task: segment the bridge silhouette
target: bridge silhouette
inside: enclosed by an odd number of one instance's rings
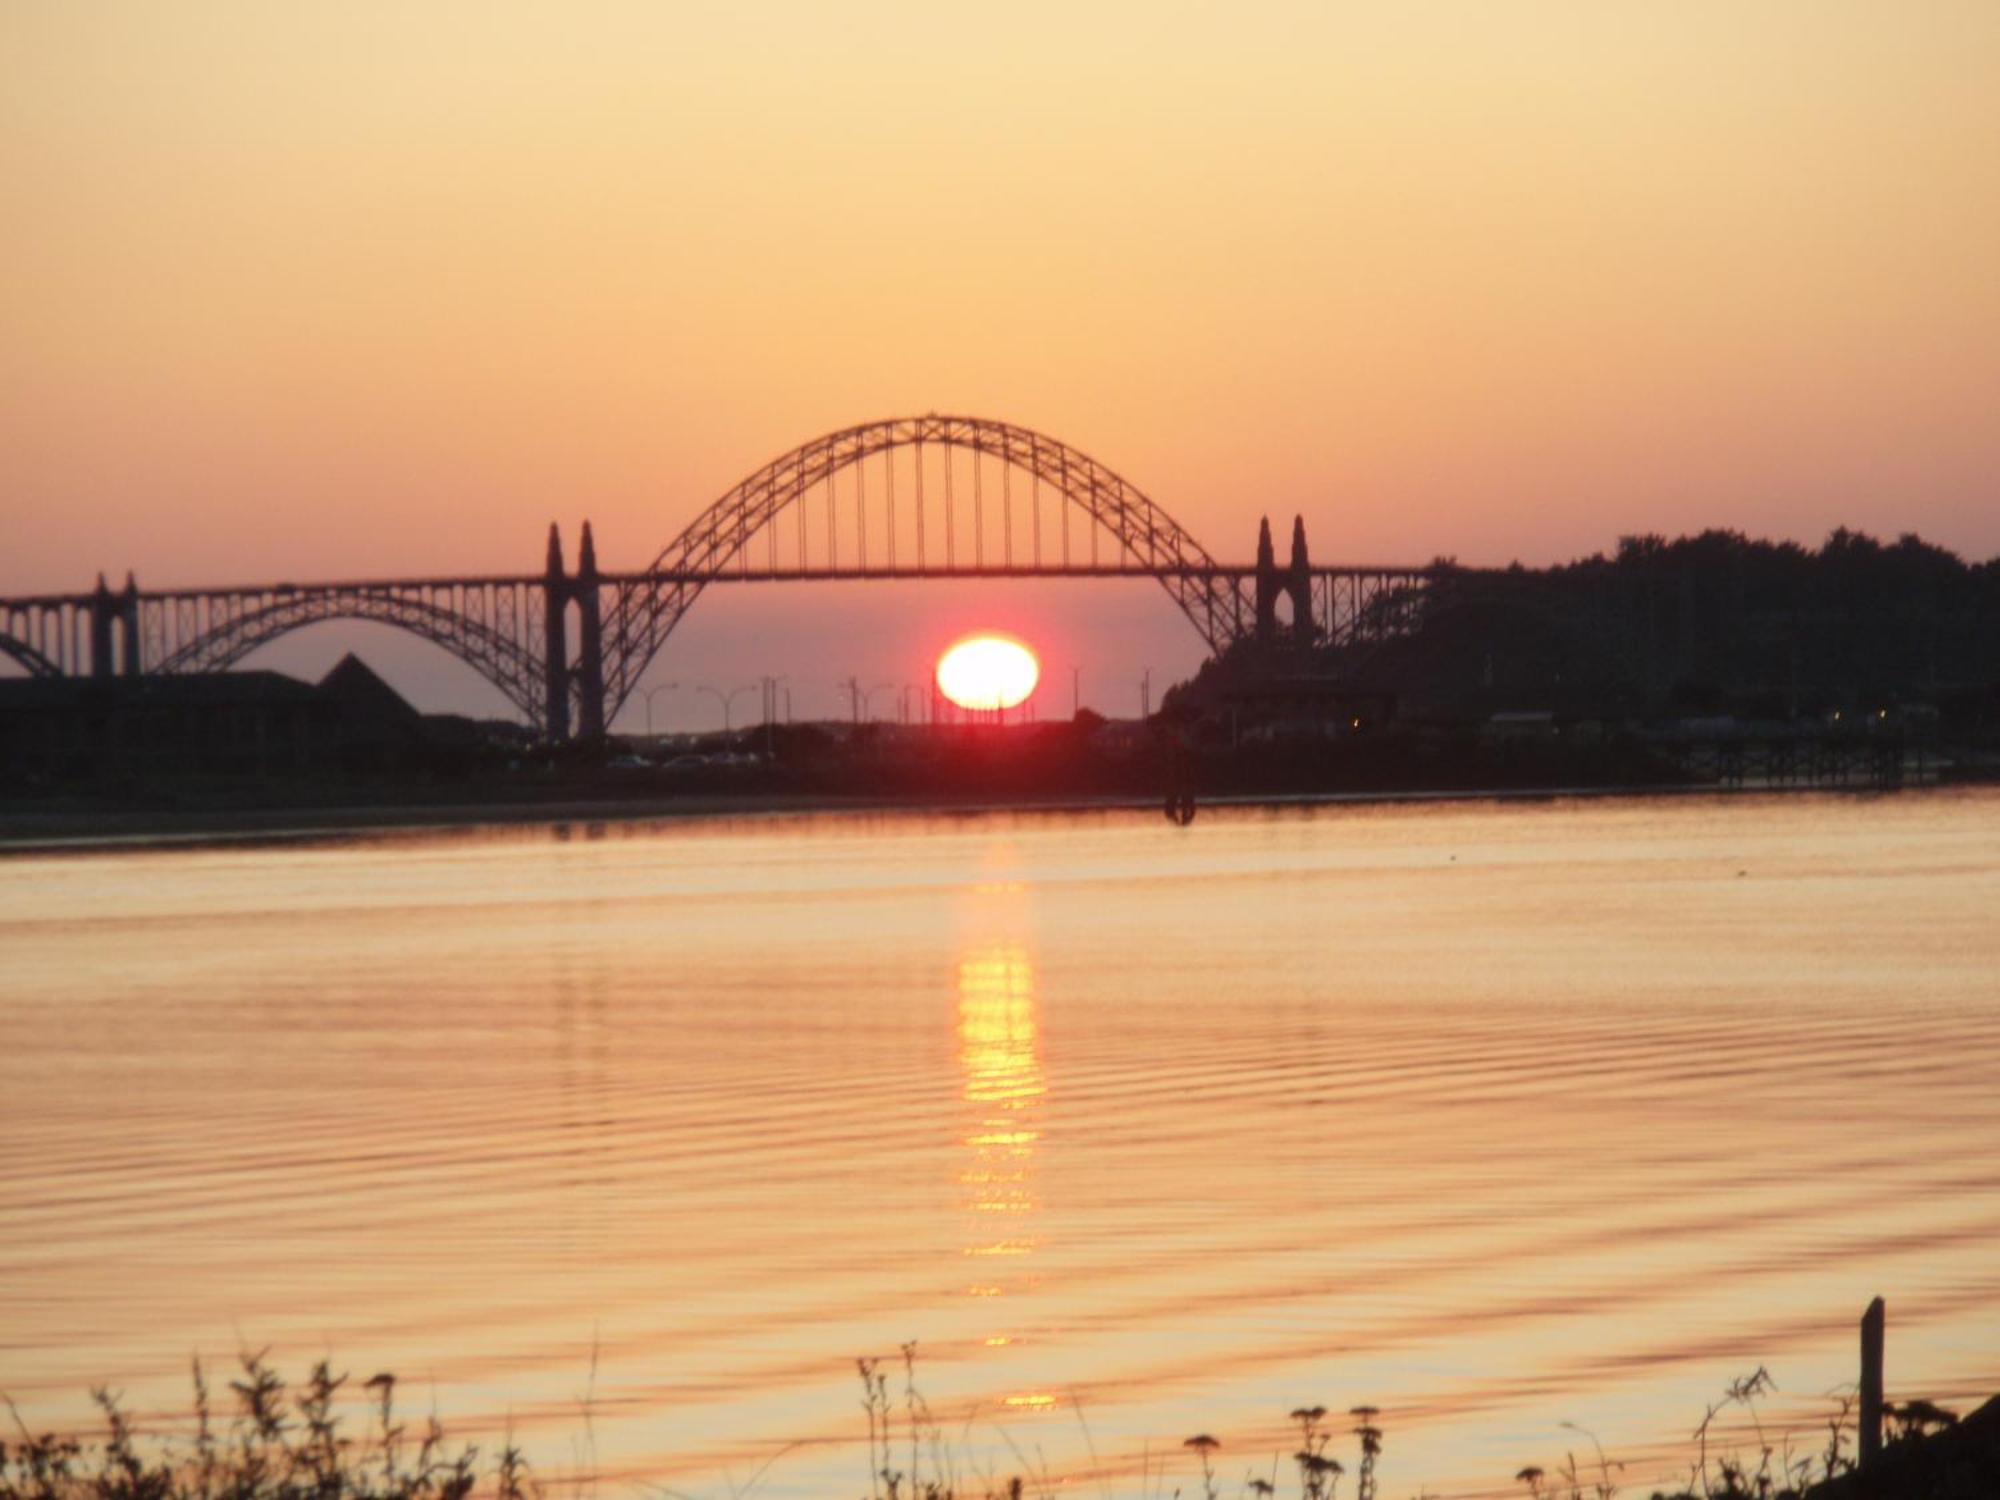
[[[544,567],[536,573],[141,590],[131,574],[117,591],[101,576],[92,592],[0,598],[0,649],[33,675],[102,677],[221,672],[279,636],[328,620],[353,619],[393,625],[434,642],[473,668],[552,740],[601,736],[700,594],[718,584],[1047,578],[1156,580],[1215,654],[1252,640],[1352,646],[1412,631],[1446,566],[1324,566],[1309,561],[1302,522],[1295,522],[1289,562],[1279,565],[1265,521],[1254,563],[1220,563],[1158,505],[1105,465],[1054,438],[1006,422],[934,414],[878,421],[825,434],[764,464],[701,513],[641,571],[602,571],[586,520],[574,571],[566,569],[558,528],[551,524]]]

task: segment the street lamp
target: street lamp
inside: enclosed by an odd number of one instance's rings
[[[694,691],[706,693],[716,698],[722,706],[724,717],[723,729],[726,736],[732,729],[732,705],[735,697],[758,688],[760,684],[750,683],[725,691],[706,684],[697,684]]]
[[[653,716],[653,704],[655,696],[660,692],[676,689],[681,685],[677,682],[664,682],[644,691],[644,697],[646,709],[646,733],[649,740],[654,737]]]
[[[763,727],[765,732],[765,749],[767,757],[774,753],[774,723],[777,717],[778,698],[781,690],[786,692],[788,699],[788,689],[780,689],[786,678],[781,675],[768,675],[761,678]]]

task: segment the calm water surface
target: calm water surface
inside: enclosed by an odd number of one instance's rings
[[[1853,1324],[1871,1294],[1889,1298],[1891,1387],[1963,1400],[2000,1382],[2000,794],[1209,811],[1187,831],[1141,815],[784,818],[0,859],[0,1386],[33,1417],[65,1421],[100,1380],[158,1411],[186,1404],[186,1361],[266,1345],[290,1372],[327,1352],[362,1376],[384,1368],[469,1435],[512,1424],[545,1468],[724,1497],[775,1453],[760,1495],[856,1495],[867,1488],[853,1358],[920,1341],[919,1380],[968,1470],[1014,1467],[1010,1444],[1060,1477],[1102,1463],[1132,1495],[1147,1452],[1185,1485],[1184,1436],[1214,1432],[1229,1485],[1283,1447],[1290,1407],[1381,1406],[1388,1493],[1513,1491],[1512,1473],[1598,1432],[1640,1492],[1680,1463],[1676,1446],[1727,1380],[1765,1363],[1802,1421],[1853,1368]]]

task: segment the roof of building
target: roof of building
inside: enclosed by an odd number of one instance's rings
[[[321,699],[315,686],[273,671],[252,671],[165,676],[115,677],[33,677],[0,680],[0,708],[230,706],[309,704]]]
[[[355,654],[350,651],[319,681],[318,690],[338,703],[344,715],[363,716],[415,725],[420,716],[419,711]]]

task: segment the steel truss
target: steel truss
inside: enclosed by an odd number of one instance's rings
[[[141,592],[129,576],[120,592],[99,581],[95,592],[0,600],[0,652],[37,676],[220,672],[284,633],[326,620],[353,619],[392,625],[434,642],[471,666],[529,719],[556,738],[602,732],[633,693],[645,669],[703,591],[717,582],[1070,577],[1153,579],[1217,654],[1257,634],[1259,568],[1219,564],[1185,529],[1137,488],[1083,452],[1022,426],[970,417],[934,415],[866,423],[826,434],[772,459],[704,510],[640,573],[599,572],[587,525],[577,569],[566,573],[553,528],[546,571],[515,576],[426,578]],[[1336,646],[1381,640],[1416,628],[1441,576],[1435,568],[1321,568],[1288,574],[1309,617],[1287,627],[1295,638]],[[896,454],[907,449],[915,458],[899,525]],[[942,452],[941,491],[925,498],[926,450]],[[877,457],[874,535],[870,538],[869,460]],[[953,454],[970,456],[970,478],[954,478]],[[1042,491],[1058,510],[1054,524],[1044,527]],[[851,505],[835,504],[838,477],[851,492]],[[1073,538],[1069,517],[1084,517],[1084,538]],[[823,528],[810,501],[825,495]],[[1267,562],[1262,586],[1277,587]]]
[[[895,450],[930,446],[968,451],[978,459],[986,455],[1052,489],[1061,503],[1080,509],[1093,525],[1093,563],[1079,567],[1072,562],[1066,527],[1061,562],[1041,562],[1040,510],[1035,511],[1036,574],[1051,576],[1098,567],[1096,532],[1107,535],[1133,570],[1156,578],[1211,648],[1218,651],[1240,635],[1251,609],[1239,575],[1221,568],[1198,542],[1149,498],[1110,469],[1064,443],[1014,424],[969,417],[929,415],[874,422],[829,433],[768,462],[711,505],[659,554],[646,574],[613,584],[613,604],[604,617],[604,686],[607,723],[631,694],[645,668],[704,589],[736,567],[749,572],[751,539],[772,529],[779,517],[840,473]],[[946,531],[942,567],[926,550],[921,490],[914,496],[918,552],[913,563],[881,569],[881,577],[961,576],[985,570],[981,554],[962,564],[953,550],[955,509],[948,488],[943,509]],[[858,507],[855,547],[865,549],[865,510]],[[824,577],[836,574],[831,556]],[[984,525],[973,532],[984,543]]]

